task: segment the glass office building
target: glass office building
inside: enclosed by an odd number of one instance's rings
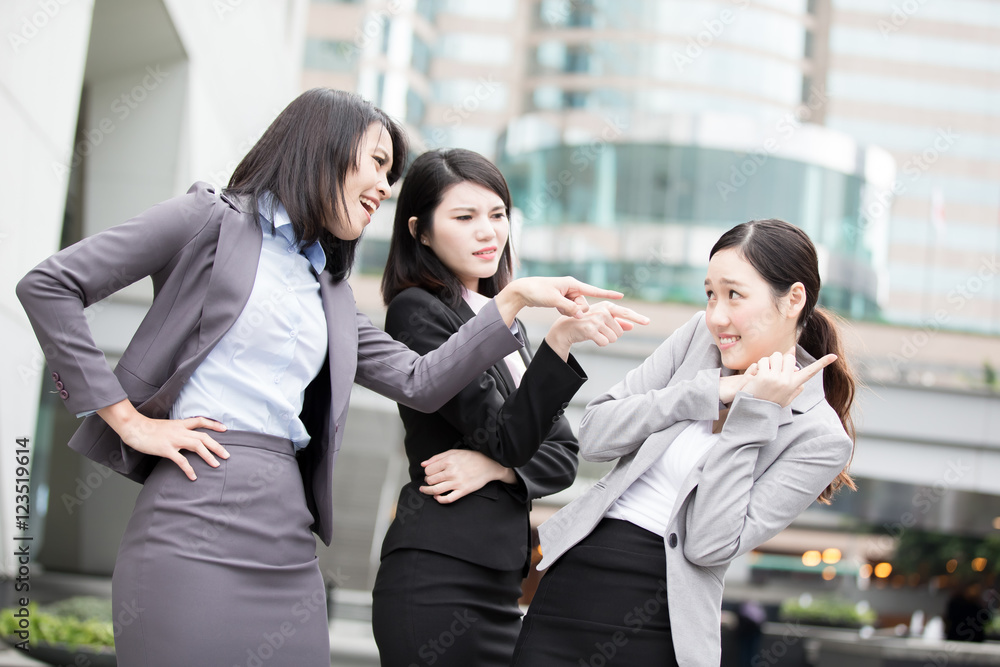
[[[632,131],[622,115],[623,126],[606,125],[600,134],[584,140],[582,132],[559,132],[542,118],[528,116],[510,126],[500,162],[524,221],[515,240],[522,271],[530,275],[569,275],[618,289],[646,301],[704,301],[703,279],[710,249],[723,231],[750,218],[780,218],[803,227],[818,246],[824,283],[824,304],[854,317],[875,318],[879,310],[879,278],[884,269],[883,216],[858,217],[866,199],[877,198],[894,176],[893,162],[881,150],[856,146],[848,137],[818,128],[798,127],[810,149],[786,150],[760,126],[756,131],[744,122],[741,134],[727,147],[724,134],[737,121],[727,116],[673,117],[673,133],[668,124],[661,125],[658,140],[647,127]]]

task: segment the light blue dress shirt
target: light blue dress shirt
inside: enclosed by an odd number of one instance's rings
[[[316,276],[325,268],[325,254],[318,241],[306,246],[297,241],[287,212],[281,203],[267,198],[261,201],[260,216],[264,233],[255,282],[249,299],[240,316],[195,371],[172,406],[170,419],[204,416],[219,421],[229,429],[263,433],[290,439],[298,449],[308,444],[309,436],[299,417],[306,387],[320,371],[328,350],[328,330]]]

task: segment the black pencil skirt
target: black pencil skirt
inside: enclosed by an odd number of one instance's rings
[[[267,435],[233,431],[210,434],[231,453],[214,470],[196,455],[186,454],[198,477],[192,483],[174,462],[166,459],[159,462],[143,486],[121,543],[113,577],[113,601],[118,667],[262,667],[329,667],[330,657],[325,591],[318,565],[302,481],[291,441]]]
[[[521,572],[496,570],[434,552],[414,549],[400,549],[387,554],[381,562],[374,588],[372,614],[374,636],[378,646],[382,667],[411,667],[429,665],[436,667],[508,667],[518,633],[521,615],[517,602],[521,594]]]
[[[543,576],[523,622],[512,664],[517,667],[571,667],[592,666],[640,667],[677,665],[673,647],[667,603],[665,550],[662,537],[625,521],[604,518],[591,534],[559,558]]]

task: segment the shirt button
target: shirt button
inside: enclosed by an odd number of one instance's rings
[[[678,540],[676,533],[671,533],[668,538],[668,543],[671,548],[675,548],[677,546]]]
[[[297,336],[298,331],[294,329],[290,331],[290,335],[293,339],[294,338]]]
[[[276,376],[273,378],[273,382],[276,384],[280,383],[280,377]]]
[[[293,254],[297,252],[296,248],[292,246],[288,246],[285,251],[289,253],[289,254]]]
[[[290,286],[286,286],[286,291],[290,293],[293,292],[293,287],[289,285]]]

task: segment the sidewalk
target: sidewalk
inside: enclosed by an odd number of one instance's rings
[[[333,617],[330,630],[331,667],[378,667],[379,661],[377,647],[371,632],[370,615],[371,594],[365,591],[335,590],[333,594]],[[58,599],[67,595],[90,594],[110,597],[110,579],[83,576],[79,577],[47,573],[45,585],[40,587],[44,598]],[[28,654],[0,642],[0,667],[43,667],[47,664],[34,659]],[[64,591],[63,595],[52,595],[55,589]]]
[[[335,619],[331,626],[330,638],[331,644],[331,667],[378,667],[379,663],[377,648],[371,634],[370,622],[349,619]],[[0,648],[0,667],[47,667],[47,663],[32,659],[29,655],[2,644]]]

